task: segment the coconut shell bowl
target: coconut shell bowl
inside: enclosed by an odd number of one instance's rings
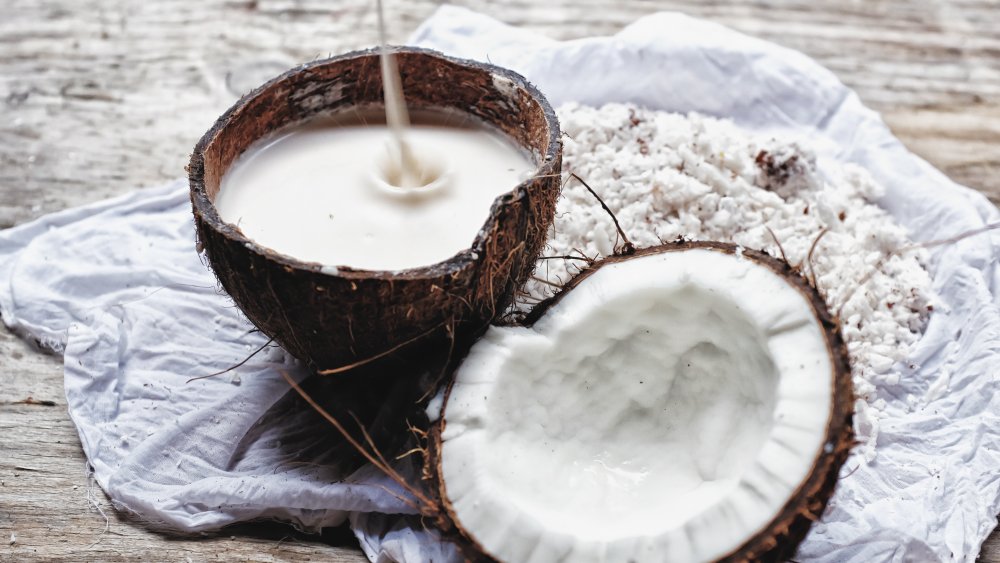
[[[466,249],[441,262],[399,271],[375,271],[352,268],[350,264],[326,267],[276,252],[247,237],[238,226],[224,221],[213,203],[226,170],[255,142],[287,127],[340,112],[383,108],[383,92],[378,51],[355,52],[299,66],[277,77],[242,98],[220,118],[196,145],[188,168],[194,217],[200,246],[223,288],[254,325],[314,370],[330,372],[409,349],[423,349],[473,337],[509,306],[516,290],[531,273],[552,221],[560,184],[561,160],[560,130],[554,112],[541,94],[520,75],[496,66],[452,58],[427,50],[398,47],[395,52],[408,109],[457,111],[484,122],[527,151],[537,168],[531,177],[498,197],[482,220],[482,227]]]

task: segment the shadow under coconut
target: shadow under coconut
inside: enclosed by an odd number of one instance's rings
[[[302,393],[292,388],[258,419],[236,447],[226,469],[237,472],[250,460],[249,465],[259,468],[262,457],[277,471],[294,471],[311,480],[332,483],[346,481],[369,461],[306,399],[303,393],[340,423],[354,441],[365,446],[370,455],[383,458],[393,465],[401,454],[421,446],[420,435],[430,426],[424,408],[447,372],[451,350],[436,343],[416,343],[412,351],[382,358],[345,372],[332,375],[313,374],[299,384]],[[413,462],[418,466],[424,461],[417,454]]]

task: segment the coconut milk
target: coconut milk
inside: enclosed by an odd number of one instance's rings
[[[457,113],[423,113],[411,124],[394,55],[387,50],[382,0],[377,1],[377,14],[381,47],[380,56],[385,106],[384,115],[360,113],[313,122],[284,132],[269,141],[259,142],[236,161],[224,176],[215,204],[223,220],[238,225],[246,235],[262,245],[304,261],[373,270],[398,270],[438,263],[469,247],[496,197],[522,182],[533,168],[527,155],[488,129]]]
[[[383,115],[358,113],[309,122],[257,143],[235,161],[223,178],[215,204],[222,218],[238,227],[255,242],[303,261],[373,270],[398,270],[435,264],[469,247],[485,222],[494,199],[526,179],[534,168],[530,156],[490,129],[458,113],[414,113],[405,134],[416,161],[420,163],[416,182],[400,181],[398,161],[393,153],[393,137]]]

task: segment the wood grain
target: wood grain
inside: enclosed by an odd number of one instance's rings
[[[99,0],[5,0],[0,31],[0,227],[12,226],[46,213],[182,176],[189,151],[198,137],[238,95],[290,65],[375,43],[374,2],[367,0],[180,0],[103,2]],[[472,0],[459,3],[519,26],[560,38],[614,33],[641,15],[660,10],[681,10],[802,51],[831,69],[885,119],[905,144],[956,180],[1000,201],[1000,11],[997,0],[882,0],[875,2],[813,2],[806,0],[715,1],[553,0],[548,2]],[[161,535],[115,512],[88,479],[79,441],[65,410],[60,359],[36,351],[4,329],[0,331],[0,561],[193,561],[216,560],[277,561],[362,561],[361,554],[343,531],[323,538],[301,536],[278,524],[245,527],[212,537],[179,539]],[[390,36],[399,43],[438,6],[436,1],[391,2]],[[980,560],[1000,563],[1000,540],[996,535],[985,546]],[[27,398],[55,405],[24,402]]]

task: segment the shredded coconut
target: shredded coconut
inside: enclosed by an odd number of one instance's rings
[[[815,282],[832,312],[839,314],[852,362],[857,403],[856,430],[866,458],[871,461],[885,403],[876,396],[877,387],[895,385],[911,368],[905,361],[934,307],[930,278],[923,264],[927,262],[927,250],[913,247],[904,228],[874,202],[884,193],[863,168],[845,163],[818,171],[814,153],[794,142],[754,137],[730,122],[692,114],[687,116],[643,109],[632,105],[611,104],[598,108],[569,104],[557,110],[564,130],[564,167],[566,181],[544,255],[595,259],[610,255],[622,242],[611,218],[572,173],[584,179],[612,210],[630,241],[640,248],[678,239],[730,241],[746,248],[760,249],[787,260]],[[582,260],[541,258],[518,303],[520,311],[549,296],[587,264]]]

